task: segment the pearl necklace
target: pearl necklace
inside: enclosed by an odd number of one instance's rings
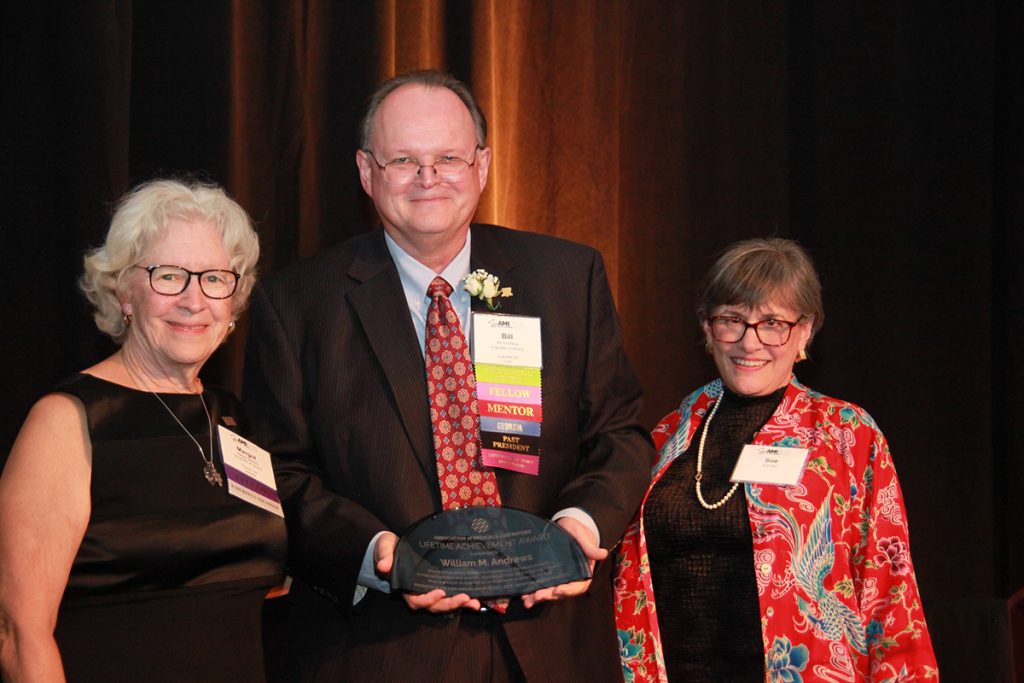
[[[698,447],[695,481],[696,496],[701,506],[708,510],[713,510],[718,508],[725,504],[733,495],[739,486],[739,482],[735,482],[722,499],[715,503],[709,503],[704,499],[701,489],[703,453],[710,423],[724,399],[724,395],[717,400],[704,422],[703,428]]]

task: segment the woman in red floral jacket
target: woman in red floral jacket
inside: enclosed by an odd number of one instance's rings
[[[801,385],[791,373],[823,321],[819,279],[802,247],[787,239],[738,242],[721,256],[701,285],[697,313],[721,378],[692,393],[653,432],[660,455],[649,492],[620,549],[616,577],[617,619],[625,681],[937,681],[938,673],[909,554],[907,518],[887,442],[870,416],[858,406],[820,394]]]

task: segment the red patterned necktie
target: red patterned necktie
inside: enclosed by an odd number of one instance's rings
[[[494,473],[481,467],[478,430],[479,426],[475,377],[469,349],[453,306],[449,298],[453,288],[442,277],[435,277],[426,292],[431,299],[427,314],[425,341],[425,358],[433,437],[443,510],[486,505],[500,506],[501,502]]]
[[[453,288],[442,277],[434,277],[426,292],[431,299],[427,314],[425,340],[425,357],[431,420],[443,510],[486,505],[501,506],[495,473],[480,466],[479,425],[475,376],[470,353],[457,315],[449,298]],[[486,607],[502,614],[506,613],[509,603],[507,598],[484,601]]]

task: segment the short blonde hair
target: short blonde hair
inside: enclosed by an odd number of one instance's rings
[[[94,319],[98,328],[118,343],[123,343],[127,331],[118,295],[127,270],[137,264],[151,245],[163,235],[170,221],[177,219],[208,222],[215,226],[222,236],[224,249],[233,270],[240,274],[238,286],[233,296],[233,317],[237,319],[247,305],[250,292],[255,283],[256,267],[259,256],[259,241],[246,212],[217,185],[193,181],[159,179],[144,183],[133,189],[120,200],[114,213],[104,244],[87,252],[84,258],[84,272],[78,284],[94,308]]]
[[[698,323],[703,325],[716,307],[726,305],[740,305],[753,308],[773,299],[812,320],[812,337],[822,326],[824,318],[820,280],[812,260],[803,247],[793,240],[778,238],[758,238],[737,242],[726,249],[711,268],[699,286],[696,310]]]

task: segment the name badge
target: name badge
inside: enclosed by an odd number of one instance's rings
[[[540,317],[497,314],[473,313],[473,363],[536,368],[542,368]]]
[[[809,449],[772,446],[754,445],[749,444],[744,446],[731,476],[731,481],[736,482],[782,485],[794,485],[798,483],[802,475],[809,453]]]
[[[500,468],[538,477],[540,469],[540,439],[543,417],[541,370],[542,365],[540,317],[473,313],[473,356],[477,383],[476,387],[481,430],[481,462],[488,467]]]
[[[228,480],[228,492],[235,497],[282,517],[284,513],[277,492],[275,479],[269,452],[218,424],[218,434],[225,472]]]

